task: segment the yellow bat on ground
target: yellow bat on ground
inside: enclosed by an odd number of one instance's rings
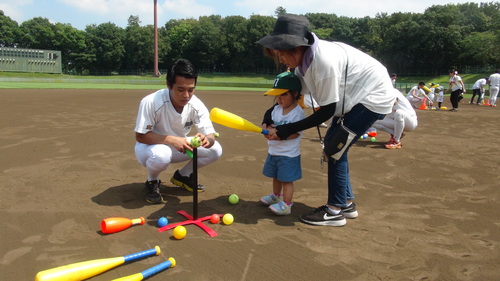
[[[157,245],[155,248],[144,251],[121,257],[99,259],[75,263],[43,271],[38,272],[35,278],[35,281],[79,281],[87,279],[100,274],[106,271],[125,263],[151,256],[160,254],[160,249]]]
[[[168,260],[162,263],[148,269],[142,272],[116,279],[111,280],[114,281],[140,281],[150,277],[158,273],[171,267],[175,267],[176,266],[176,262],[174,258],[170,257]]]
[[[269,131],[262,128],[239,116],[224,110],[214,107],[210,112],[210,117],[211,121],[219,124],[224,126],[239,130],[252,132],[261,133],[265,135],[269,135]]]

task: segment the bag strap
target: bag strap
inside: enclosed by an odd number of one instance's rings
[[[345,97],[347,84],[347,82],[346,84],[347,79],[348,63],[347,61],[346,67],[344,81],[344,91],[343,95],[342,112],[342,116],[344,116]]]
[[[343,50],[344,48],[344,50],[346,54],[346,66],[344,80],[344,88],[343,95],[342,110],[342,114],[340,118],[340,120],[344,121],[343,120],[345,104],[345,100],[347,84],[347,80],[348,66],[349,62],[348,61],[348,56],[347,52],[343,46],[337,43]]]
[[[347,85],[348,65],[349,64],[348,60],[348,56],[347,52],[343,46],[337,43],[334,43],[340,46],[344,51],[346,54],[346,61],[347,59],[345,72],[344,79],[344,89],[343,94],[342,109],[342,113],[340,119],[339,117],[339,122],[342,122],[343,120],[345,104],[345,96]],[[319,125],[316,125],[321,145],[323,142],[320,130]],[[313,99],[312,94],[310,94],[312,109],[313,107],[313,113],[315,110],[314,103]]]
[[[318,125],[316,125],[319,138],[321,144],[323,144],[323,139],[321,135],[320,126]],[[311,101],[311,105],[313,109],[313,113],[315,112],[314,101],[312,95],[313,94],[309,94]]]

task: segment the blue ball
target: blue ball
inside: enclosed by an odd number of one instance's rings
[[[168,223],[168,219],[164,217],[161,217],[158,221],[158,225],[159,227],[163,227],[167,225]]]

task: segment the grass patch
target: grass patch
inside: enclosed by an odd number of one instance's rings
[[[80,76],[61,74],[33,73],[5,72],[0,72],[0,88],[32,89],[143,89],[158,89],[166,87],[164,75],[157,78],[149,76],[125,75],[95,76]],[[199,75],[197,88],[202,90],[205,89],[222,90],[261,91],[270,88],[275,77],[274,75],[267,75],[247,74],[233,75],[213,73],[208,73]],[[447,88],[449,79],[448,74],[435,77],[404,77],[398,78],[397,82],[400,88],[410,88],[416,85],[420,81],[424,81],[428,86],[430,82],[439,84]],[[461,75],[467,88],[470,89],[475,81],[481,78],[488,77],[489,74],[465,74]]]

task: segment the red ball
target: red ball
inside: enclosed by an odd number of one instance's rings
[[[220,216],[217,214],[213,214],[210,219],[210,222],[213,224],[218,224],[220,221]]]

